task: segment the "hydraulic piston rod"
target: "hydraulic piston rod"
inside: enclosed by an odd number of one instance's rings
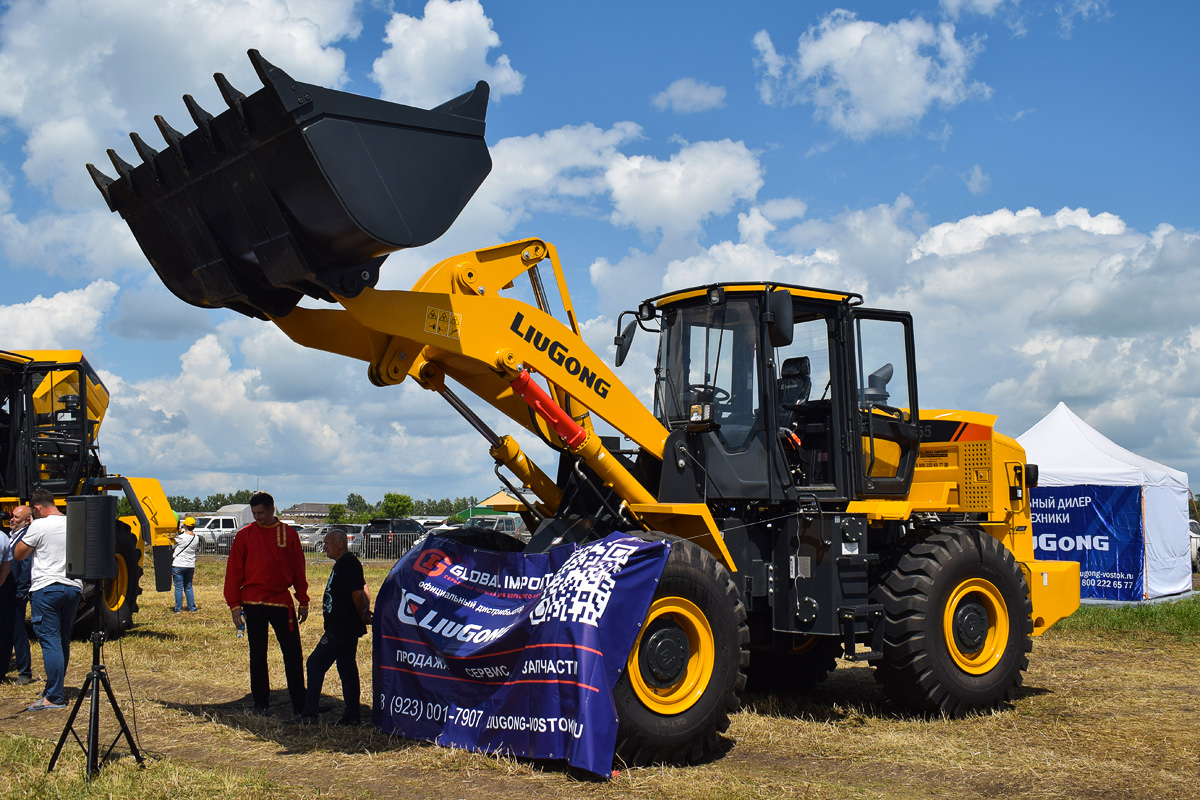
[[[497,462],[502,464],[519,479],[522,485],[530,488],[537,496],[541,502],[535,505],[536,511],[544,516],[552,516],[562,499],[562,492],[537,465],[524,455],[518,443],[510,436],[499,436],[449,388],[444,385],[437,390],[458,413],[478,432],[486,439],[490,446],[490,453]]]

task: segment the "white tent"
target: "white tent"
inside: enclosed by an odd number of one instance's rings
[[[1053,493],[1052,487],[1141,487],[1140,519],[1134,514],[1126,534],[1140,540],[1144,577],[1134,596],[1114,599],[1151,599],[1190,591],[1192,585],[1189,552],[1188,503],[1191,496],[1186,473],[1161,465],[1118,446],[1086,423],[1060,401],[1059,406],[1016,440],[1025,448],[1028,462],[1039,466],[1039,489],[1032,490],[1035,512],[1034,535],[1039,536],[1038,517],[1052,524],[1066,514],[1038,513],[1040,488]],[[1083,537],[1077,537],[1059,550],[1058,558],[1083,557]],[[1103,592],[1090,590],[1085,580],[1083,598],[1103,598]],[[1113,513],[1108,520],[1091,520],[1087,524],[1111,525],[1119,515]],[[1061,507],[1071,502],[1060,492],[1054,495]],[[1106,566],[1095,572],[1105,584]],[[1042,503],[1056,501],[1044,496]],[[1082,504],[1088,512],[1086,497]]]

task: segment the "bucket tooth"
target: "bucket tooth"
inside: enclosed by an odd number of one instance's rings
[[[109,186],[115,181],[103,173],[91,163],[87,163],[86,166],[90,176],[105,200],[110,212],[117,211],[109,191]]]
[[[213,135],[211,123],[214,117],[200,106],[190,94],[184,94],[183,100],[202,137],[208,142],[213,149],[216,149],[217,143]]]
[[[245,127],[246,119],[242,104],[246,97],[245,95],[232,86],[222,72],[214,73],[214,77],[223,99],[226,103],[237,115]]]
[[[162,115],[155,115],[154,120],[164,140],[180,161],[186,166],[181,143],[184,135],[175,130],[167,123]]]
[[[251,48],[247,53],[258,76],[265,87],[270,88],[280,83],[294,84],[295,82],[285,71],[267,61],[258,50]]]
[[[214,77],[223,98],[230,108],[235,108],[237,104],[244,100],[246,96],[231,85],[223,73],[217,72]]]
[[[130,137],[140,157],[152,172],[157,182],[162,183],[162,176],[154,159],[158,152],[151,147],[135,132],[131,132]]]
[[[125,161],[117,154],[115,150],[110,148],[107,153],[114,167],[117,171],[121,179],[123,179],[128,187],[131,194],[136,197],[138,193],[133,183],[132,174],[134,167]]]
[[[139,134],[135,132],[130,132],[130,138],[143,161],[149,163],[157,155],[157,151],[151,147],[141,138]]]
[[[128,181],[134,167],[122,159],[115,150],[110,148],[107,153],[114,167],[122,178]]]

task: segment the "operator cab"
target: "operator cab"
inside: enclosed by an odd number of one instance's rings
[[[838,499],[903,495],[908,491],[916,458],[918,421],[912,324],[910,314],[861,308],[859,295],[784,285],[723,284],[686,290],[647,300],[635,313],[637,325],[648,331],[656,320],[660,336],[655,385],[654,415],[671,431],[664,454],[661,501]],[[617,339],[619,358],[627,351],[633,324]]]
[[[16,352],[0,351],[0,497],[27,498],[35,487],[45,488],[57,495],[78,494],[86,479],[100,476],[101,470],[96,452],[95,431],[107,408],[108,394],[99,376],[79,351],[38,351]]]

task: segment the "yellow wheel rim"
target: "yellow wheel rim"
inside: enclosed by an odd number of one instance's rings
[[[1003,596],[994,584],[984,578],[970,578],[956,586],[945,607],[943,617],[944,638],[951,658],[959,668],[972,675],[983,675],[995,667],[1004,655],[1010,630],[1010,620]]]
[[[715,648],[712,630],[705,616],[694,603],[682,597],[665,597],[654,601],[627,661],[627,669],[633,689],[642,703],[653,712],[665,715],[676,715],[690,708],[701,698],[712,676],[715,660]],[[688,646],[687,662],[671,686],[661,687],[652,685],[643,674],[639,657],[643,636],[653,623],[661,619],[673,624],[686,635]]]
[[[788,652],[793,655],[802,655],[814,649],[818,643],[822,640],[822,637],[810,634],[800,634],[794,636],[791,649]]]
[[[123,606],[126,598],[128,583],[128,570],[124,558],[119,555],[115,558],[117,570],[115,577],[105,582],[104,602],[110,611],[116,612]]]

